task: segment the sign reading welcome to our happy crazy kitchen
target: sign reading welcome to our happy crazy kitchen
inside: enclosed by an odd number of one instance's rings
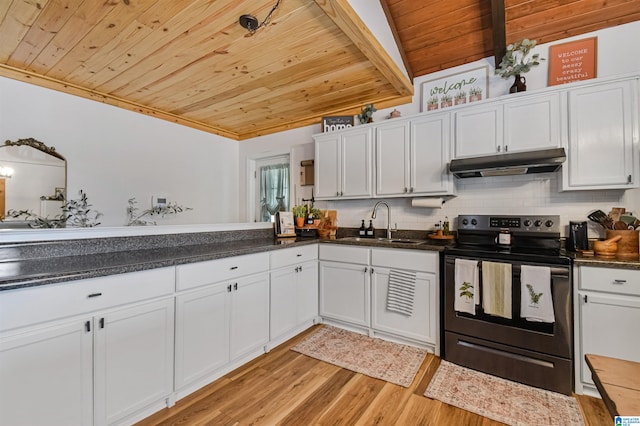
[[[596,77],[597,63],[597,38],[593,37],[555,45],[549,47],[549,75],[548,84],[550,86],[591,79]]]

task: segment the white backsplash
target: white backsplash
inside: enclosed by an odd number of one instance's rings
[[[392,228],[395,223],[398,228],[431,231],[436,223],[444,220],[445,216],[449,218],[452,230],[456,229],[456,216],[463,214],[493,214],[516,215],[533,214],[560,215],[562,233],[564,237],[570,220],[584,220],[589,222],[589,238],[604,237],[604,232],[601,227],[587,219],[587,214],[596,208],[608,212],[613,207],[624,207],[629,211],[640,213],[637,207],[640,190],[615,190],[559,192],[561,172],[532,175],[461,179],[457,180],[458,196],[447,200],[441,209],[411,207],[411,198],[385,198],[391,209]],[[320,201],[316,203],[318,207],[338,210],[338,226],[347,227],[359,227],[362,219],[369,223],[373,207],[379,199],[364,200]],[[373,223],[376,228],[385,228],[387,223],[386,208],[382,207]]]

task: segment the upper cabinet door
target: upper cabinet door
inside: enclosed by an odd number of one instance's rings
[[[376,195],[383,196],[402,194],[409,192],[409,172],[408,168],[409,162],[409,138],[410,132],[409,121],[403,120],[399,120],[398,122],[388,123],[377,127],[375,147],[376,157]]]
[[[502,152],[503,140],[503,109],[502,104],[491,104],[464,108],[459,111],[455,112],[455,137],[454,154],[455,158],[470,157],[495,154]]]
[[[339,197],[340,188],[339,183],[341,134],[336,132],[329,134],[315,137],[315,160],[316,164],[315,168],[315,198],[334,198]]]
[[[638,92],[636,79],[600,84],[568,90],[568,163],[563,167],[563,190],[598,189],[624,189],[639,187],[638,134],[638,117],[637,106]]]
[[[425,194],[454,194],[453,176],[448,173],[448,164],[450,160],[450,113],[430,115],[411,120],[410,159],[410,179],[409,192],[416,195]]]
[[[510,101],[504,104],[504,145],[503,152],[512,152],[527,151],[561,147],[560,110],[560,100],[558,92],[537,96],[527,96],[514,101]]]
[[[372,132],[371,126],[363,129],[356,129],[342,133],[341,163],[340,173],[341,179],[341,188],[340,197],[362,198],[369,198],[373,195],[372,186]]]

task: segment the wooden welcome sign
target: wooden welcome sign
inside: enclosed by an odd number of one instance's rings
[[[549,86],[570,83],[576,81],[592,79],[596,77],[597,63],[597,37],[594,37],[550,46],[549,53],[549,78],[548,82]]]

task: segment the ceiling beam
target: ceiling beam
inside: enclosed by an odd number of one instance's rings
[[[491,0],[491,7],[493,42],[495,62],[495,67],[497,68],[502,60],[503,57],[506,52],[506,36],[505,13],[505,4],[504,0]]]
[[[394,61],[353,9],[347,0],[313,0],[348,38],[352,41],[354,45],[376,68],[388,81],[394,88],[400,96],[404,96],[413,95],[414,88],[411,81]]]

